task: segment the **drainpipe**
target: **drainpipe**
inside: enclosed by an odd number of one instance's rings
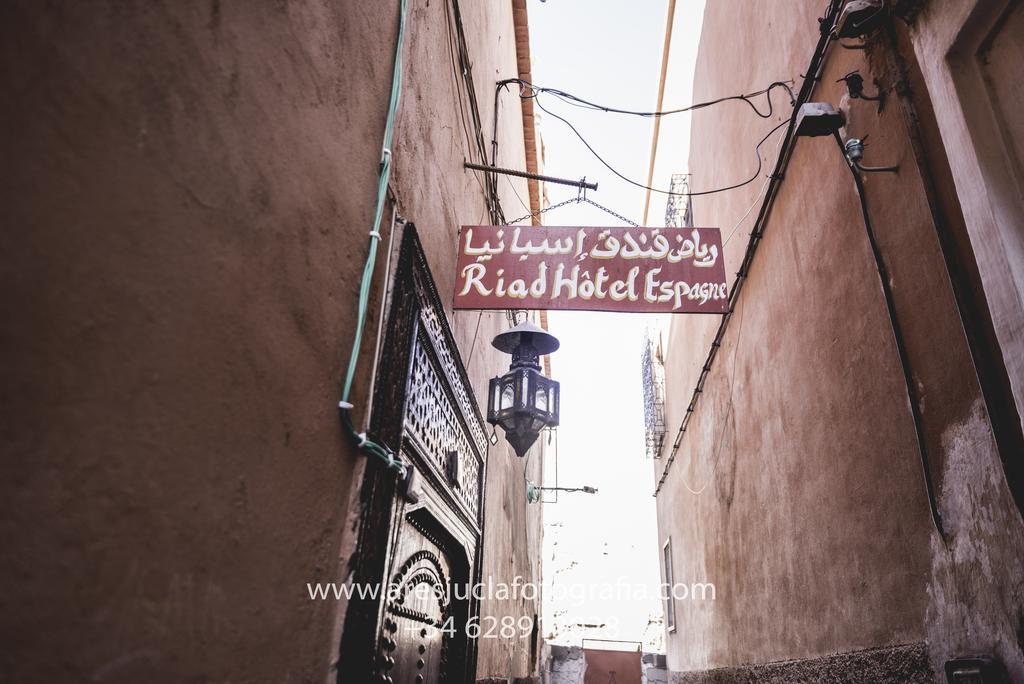
[[[392,286],[390,276],[392,263],[394,236],[397,226],[406,222],[397,214],[397,199],[392,196],[392,207],[390,227],[388,238],[386,258],[381,299],[378,316],[375,345],[366,404],[366,409],[364,413],[363,430],[364,434],[369,433],[373,406],[373,399],[382,344],[387,310],[389,306]]]

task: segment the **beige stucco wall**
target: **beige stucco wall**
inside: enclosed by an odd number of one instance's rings
[[[1024,143],[1024,130],[1019,122],[1020,31],[1024,8],[1005,1],[982,2],[971,0],[957,3],[927,2],[909,31],[930,97],[939,105],[934,108],[940,137],[948,152],[956,192],[962,208],[1006,368],[1014,392],[1018,415],[1024,415],[1024,233],[1019,229],[1024,219],[1020,150]],[[997,53],[991,61],[979,55],[994,40],[1014,44],[1017,54]]]
[[[455,281],[456,233],[459,226],[489,222],[477,173],[462,170],[464,159],[480,160],[468,149],[458,116],[456,94],[444,20],[444,3],[411,3],[411,17],[421,29],[410,33],[406,90],[396,138],[396,183],[402,200],[401,210],[426,236],[423,243],[441,296],[449,307]],[[485,532],[482,578],[510,584],[518,574],[527,582],[540,577],[541,505],[526,506],[524,465],[531,480],[540,481],[542,440],[533,449],[529,463],[523,463],[508,446],[499,428],[499,443],[489,450],[485,503]],[[494,112],[494,83],[518,75],[511,2],[481,4],[462,2],[461,7],[481,117],[489,150]],[[489,345],[495,335],[509,326],[504,313],[448,312],[481,408],[485,412],[487,379],[507,371],[511,359]],[[477,678],[531,675],[530,638],[501,639],[479,639]],[[526,168],[519,98],[507,94],[500,100],[497,165],[512,168]],[[540,597],[536,601],[488,599],[481,604],[481,615],[498,618],[539,615]],[[525,213],[513,191],[528,202],[528,190],[524,179],[499,178],[499,194],[510,219]]]
[[[923,177],[911,149],[899,101],[891,96],[881,114],[874,103],[849,100],[839,77],[857,68],[866,77],[866,91],[875,92],[874,77],[891,89],[884,44],[871,52],[831,49],[813,98],[847,110],[849,136],[870,136],[866,164],[901,164],[899,175],[870,175],[865,182],[876,233],[888,266],[913,378],[921,398],[925,439],[948,537],[945,545],[931,526],[921,463],[899,359],[849,171],[832,138],[802,139],[796,146],[744,290],[697,409],[658,500],[660,542],[671,536],[676,582],[714,582],[716,601],[676,601],[677,629],[667,638],[668,666],[676,672],[824,656],[833,653],[927,641],[933,668],[964,652],[995,653],[1017,678],[1024,677],[1024,662],[1014,643],[1022,597],[1021,568],[1024,529],[1008,490],[925,195]],[[753,3],[725,0],[708,4],[697,65],[694,102],[759,89],[778,79],[801,80],[818,39],[818,21],[827,3]],[[790,111],[781,92],[774,97],[780,113],[766,122],[735,101],[694,114],[689,164],[692,191],[723,186],[748,177],[756,167],[753,144]],[[666,370],[669,444],[686,408],[718,320],[679,316],[671,322]],[[694,224],[722,227],[725,238],[736,228],[724,251],[730,280],[738,269],[759,205],[741,222],[763,185],[763,176],[743,190],[695,198]],[[763,145],[766,175],[776,159],[774,143]],[[669,451],[654,466],[659,478]]]
[[[398,3],[229,3],[6,3],[0,12],[3,150],[5,223],[0,270],[5,326],[0,373],[5,421],[1,575],[5,588],[0,679],[15,681],[326,681],[336,655],[344,605],[307,599],[305,582],[345,579],[355,512],[346,508],[365,463],[340,432],[336,406],[355,321],[358,280],[367,248],[391,71]],[[395,142],[393,186],[401,215],[416,223],[442,297],[452,291],[455,237],[459,224],[486,221],[480,184],[461,164],[471,156],[458,114],[443,2],[410,1],[403,96]],[[483,571],[502,577],[533,574],[540,545],[540,506],[526,510],[521,465],[502,440],[490,455]],[[511,3],[462,3],[488,143],[494,80],[516,75]],[[487,344],[505,324],[504,315],[448,312],[477,394],[509,362]],[[520,106],[504,101],[498,133],[499,164],[521,168],[524,162]],[[529,674],[522,646],[489,641],[479,648],[481,674]],[[379,269],[354,401],[364,407],[380,291]],[[498,185],[503,204],[510,209],[529,194],[524,180]],[[500,614],[534,614],[533,604],[484,606]]]

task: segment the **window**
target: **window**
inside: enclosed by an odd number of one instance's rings
[[[674,577],[671,548],[671,540],[670,538],[665,541],[663,548],[663,552],[665,601],[666,601],[665,614],[666,626],[669,633],[675,632],[676,628],[673,593],[674,581]]]

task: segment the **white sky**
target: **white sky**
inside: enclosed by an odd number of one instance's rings
[[[645,458],[640,356],[644,329],[662,324],[659,316],[578,312],[550,312],[548,322],[563,346],[552,358],[552,373],[562,383],[561,422],[558,439],[558,479],[561,486],[595,485],[599,494],[561,493],[557,504],[545,504],[544,572],[546,581],[543,632],[554,644],[579,645],[582,637],[645,641],[648,649],[660,646],[661,626],[648,627],[652,617],[660,620],[662,608],[657,598],[659,548],[653,492],[653,465]],[[626,109],[655,109],[667,7],[666,0],[603,1],[529,0],[533,83],[566,91],[593,102]],[[618,179],[594,157],[565,125],[536,109],[545,148],[544,174],[599,182],[599,189],[588,197],[640,223],[646,192]],[[646,184],[653,119],[589,111],[541,94],[539,103],[571,121],[611,166],[630,178]],[[688,105],[704,0],[677,0],[673,41],[664,108]],[[654,187],[668,188],[670,174],[687,170],[689,114],[663,118]],[[648,601],[596,597],[592,601],[556,600],[556,582],[564,592],[573,586],[620,582],[648,587]],[[623,225],[616,218],[581,203],[545,214],[547,225]],[[665,196],[652,196],[649,225],[663,225]],[[548,184],[551,205],[576,195],[575,189]],[[546,485],[553,485],[553,458],[549,458]],[[599,623],[607,627],[579,627]]]

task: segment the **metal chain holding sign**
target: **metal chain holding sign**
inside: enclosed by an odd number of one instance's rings
[[[511,221],[508,225],[513,225],[527,219],[533,218],[542,214],[559,208],[566,205],[581,202],[589,204],[615,217],[621,221],[634,227],[639,227],[639,224],[612,210],[586,197],[585,193],[581,195],[558,203]]]
[[[564,201],[539,210],[539,211],[530,213],[522,217],[516,219],[509,222],[509,225],[513,225],[527,219],[533,218],[549,211],[559,208],[563,206],[581,201],[580,197],[575,197]]]
[[[634,227],[639,227],[639,224],[608,208],[588,198],[584,195],[581,199],[581,201],[590,204],[603,211]]]

